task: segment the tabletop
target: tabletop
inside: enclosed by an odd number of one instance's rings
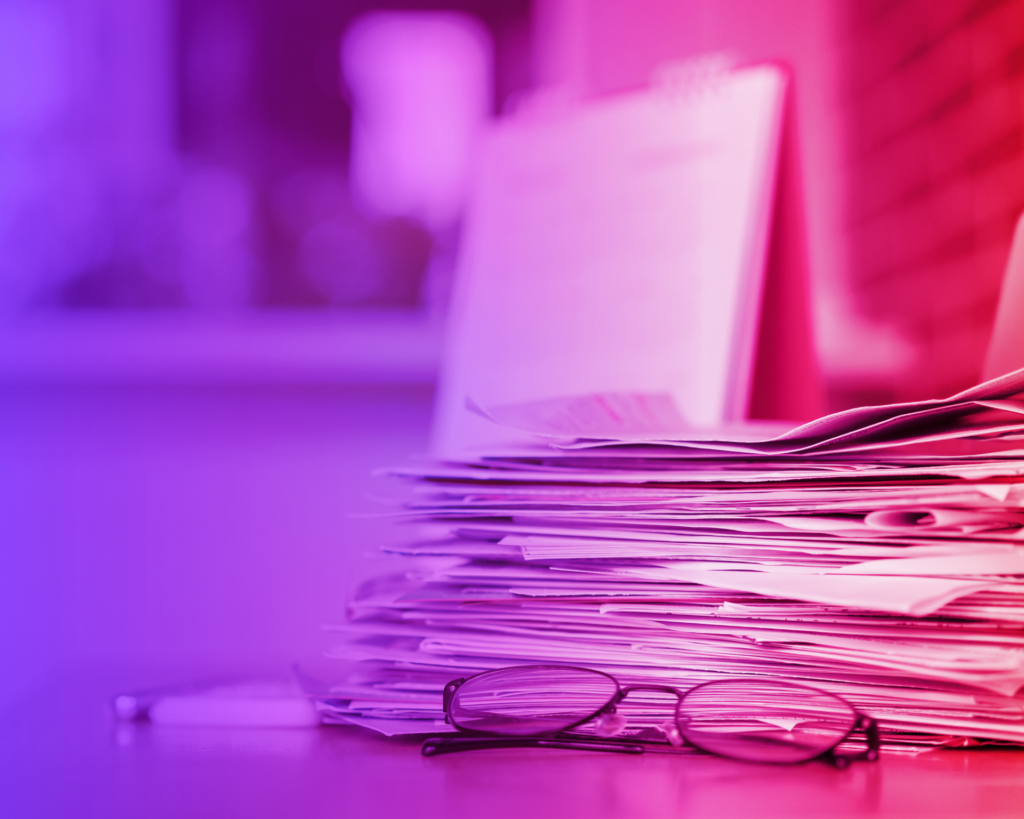
[[[947,751],[855,764],[843,772],[818,762],[794,767],[751,765],[704,756],[620,755],[534,749],[487,751],[424,759],[417,740],[388,739],[354,727],[285,730],[164,728],[115,722],[104,708],[112,695],[203,674],[253,668],[286,669],[291,660],[323,648],[321,624],[341,617],[348,588],[383,564],[363,559],[383,540],[398,537],[389,522],[369,517],[371,470],[426,448],[432,398],[427,388],[109,388],[24,386],[0,389],[0,657],[0,817],[310,817],[474,817],[532,819],[544,817],[1024,817],[1024,751]]]
[[[103,711],[99,688],[93,685],[88,696],[62,699],[58,684],[6,719],[0,780],[0,814],[13,817],[280,817],[444,817],[450,819],[465,817],[588,817],[832,817],[1018,817],[1024,814],[1024,752],[1001,750],[951,750],[892,756],[839,771],[820,761],[789,767],[741,763],[703,755],[646,754],[638,756],[540,749],[491,750],[428,758],[420,755],[418,738],[386,738],[360,728],[339,726],[305,729],[173,728],[115,721]]]

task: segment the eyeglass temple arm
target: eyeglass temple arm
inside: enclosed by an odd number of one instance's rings
[[[858,717],[858,721],[853,730],[861,729],[865,731],[868,747],[865,751],[846,754],[836,752],[835,748],[826,753],[825,758],[837,768],[846,768],[852,761],[875,761],[879,758],[880,746],[880,738],[878,724],[876,720],[861,713]]]
[[[524,747],[533,748],[548,748],[568,750],[583,750],[630,754],[642,754],[646,750],[642,744],[605,741],[599,740],[581,740],[552,737],[460,737],[450,737],[430,738],[424,741],[420,752],[425,756],[434,756],[462,751]]]

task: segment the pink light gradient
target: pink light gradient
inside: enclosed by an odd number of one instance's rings
[[[0,0],[0,612],[1,814],[13,816],[427,816],[1017,815],[1024,765],[1014,754],[895,757],[876,767],[840,772],[815,766],[782,772],[716,760],[544,758],[525,752],[422,761],[415,746],[346,729],[236,732],[113,725],[102,708],[119,691],[229,671],[279,678],[294,659],[318,655],[327,642],[319,627],[343,616],[345,597],[358,580],[394,567],[364,558],[406,531],[377,516],[373,469],[428,451],[454,270],[466,251],[466,202],[480,130],[514,112],[557,110],[643,88],[660,64],[712,53],[787,66],[789,101],[780,171],[788,180],[767,245],[773,316],[750,347],[757,371],[742,416],[800,418],[862,404],[946,396],[979,380],[1014,225],[1024,206],[1024,1],[935,0],[326,0]],[[801,368],[761,366],[773,351],[799,349]],[[571,307],[557,306],[567,338],[580,328]],[[780,269],[796,271],[802,288],[771,285]],[[821,380],[797,377],[819,366]]]

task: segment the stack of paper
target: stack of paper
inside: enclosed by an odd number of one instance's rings
[[[396,516],[417,524],[417,537],[396,552],[417,557],[419,569],[372,581],[352,603],[334,656],[356,661],[320,706],[324,719],[370,726],[390,734],[445,732],[440,694],[445,681],[487,669],[529,663],[564,663],[600,669],[627,683],[655,681],[684,689],[715,678],[759,677],[797,682],[834,692],[880,722],[887,745],[961,744],[975,740],[1024,742],[1024,539],[1024,370],[944,400],[850,410],[767,439],[696,435],[677,428],[670,401],[658,396],[612,395],[492,409],[486,413],[501,423],[547,436],[535,446],[488,452],[458,461],[427,461],[392,472],[410,482],[411,493]],[[649,724],[665,721],[652,711]]]

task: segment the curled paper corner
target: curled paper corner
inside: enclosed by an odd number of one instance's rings
[[[329,711],[323,711],[323,718],[324,724],[333,724],[352,725],[372,730],[389,737],[415,735],[432,735],[457,732],[457,728],[447,724],[442,719],[413,719],[368,717],[351,714],[340,715]]]
[[[491,407],[484,407],[470,397],[466,397],[465,404],[467,410],[498,425],[546,437],[603,439],[607,438],[645,440],[661,437],[685,435],[692,432],[671,394],[664,392],[615,391],[591,394],[559,397]]]
[[[1013,486],[1011,483],[992,483],[990,484],[977,484],[973,487],[976,491],[994,499],[1003,504],[1007,499]]]

